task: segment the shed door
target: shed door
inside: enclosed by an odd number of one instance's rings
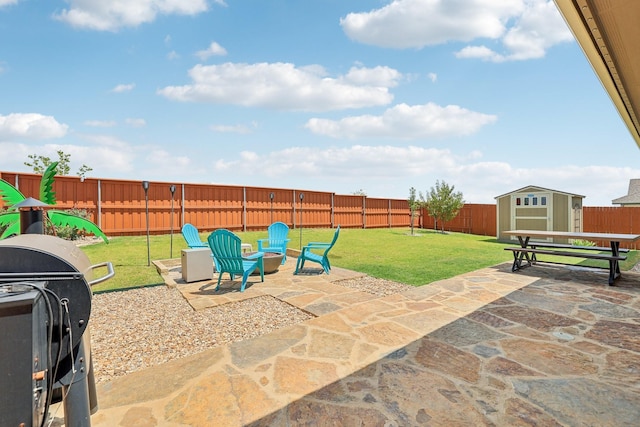
[[[511,196],[511,229],[538,230],[545,231],[553,229],[552,200],[552,194],[548,192],[532,192],[528,193],[516,193]],[[541,239],[545,241],[551,239]]]

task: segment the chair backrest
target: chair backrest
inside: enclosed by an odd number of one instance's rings
[[[181,232],[187,244],[191,248],[198,248],[207,247],[207,244],[201,241],[197,228],[190,223],[186,223],[182,228]]]
[[[335,231],[334,236],[331,242],[329,247],[325,250],[323,255],[326,257],[329,252],[336,242],[338,238],[340,230],[340,225],[338,225]]]
[[[241,249],[241,239],[231,231],[224,229],[217,229],[208,236],[208,243],[212,251],[215,258],[220,265],[220,271],[238,273],[243,273],[243,261]]]
[[[287,239],[289,231],[289,227],[285,223],[281,222],[275,222],[268,227],[268,237],[270,245],[271,246],[281,245],[285,243]]]

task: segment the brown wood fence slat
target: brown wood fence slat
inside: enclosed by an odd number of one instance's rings
[[[588,232],[621,233],[640,234],[640,207],[583,207],[583,231]],[[640,246],[640,242],[636,242],[635,244],[621,243],[621,247],[625,247],[631,249],[638,249]],[[599,245],[609,246],[609,242],[600,241],[595,243]]]
[[[456,218],[445,223],[443,228],[447,231],[460,232],[479,235],[496,236],[497,231],[496,218],[496,204],[465,204]],[[435,228],[435,223],[434,218],[430,217],[425,209],[421,209],[422,228]],[[442,224],[438,224],[438,229],[442,229]]]

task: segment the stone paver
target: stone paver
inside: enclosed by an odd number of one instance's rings
[[[393,296],[377,297],[344,288],[332,282],[360,274],[335,268],[331,275],[292,275],[293,258],[275,274],[265,276],[264,284],[253,278],[244,294],[231,289],[215,294],[207,283],[184,284],[167,268],[167,285],[177,286],[196,310],[260,295],[271,295],[319,316],[301,324],[211,350],[130,375],[98,386],[99,411],[91,417],[93,426],[137,425],[142,426],[277,426],[285,425],[386,426],[454,425],[495,426],[543,425],[636,426],[640,417],[640,274],[625,272],[615,288],[606,286],[606,275],[555,266],[538,266],[512,274],[508,263],[437,282]]]

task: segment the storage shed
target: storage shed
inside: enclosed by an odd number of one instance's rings
[[[583,231],[582,210],[584,196],[530,185],[508,193],[495,197],[497,204],[496,212],[497,236],[498,241],[509,242],[514,238],[501,234],[505,231],[517,229],[565,231],[579,232]]]

